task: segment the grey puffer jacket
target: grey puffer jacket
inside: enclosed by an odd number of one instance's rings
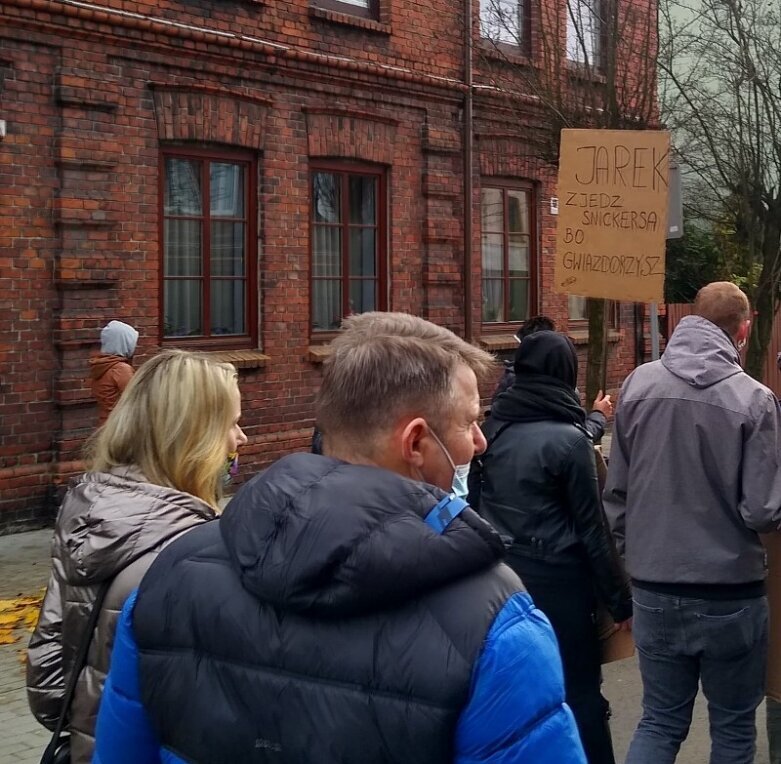
[[[215,513],[208,504],[189,494],[149,483],[136,468],[124,467],[105,473],[87,473],[76,479],[66,495],[58,515],[52,547],[52,570],[37,625],[29,645],[27,669],[28,704],[38,720],[51,730],[56,725],[69,673],[100,585],[109,579],[113,579],[103,603],[85,667],[79,678],[70,712],[71,751],[73,764],[86,764],[91,761],[94,744],[94,729],[100,697],[108,670],[116,623],[125,600],[138,583],[162,547],[190,528],[215,518]]]
[[[661,359],[639,367],[624,381],[616,414],[604,503],[616,543],[633,580],[662,584],[713,585],[754,583],[765,579],[764,551],[757,533],[777,530],[781,524],[781,414],[773,392],[743,372],[736,347],[723,330],[700,316],[687,316],[679,322]]]

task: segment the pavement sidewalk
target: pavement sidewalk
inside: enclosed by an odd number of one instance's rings
[[[12,644],[0,644],[0,763],[5,764],[39,764],[41,755],[51,736],[50,732],[37,723],[28,708],[25,689],[25,670],[23,662],[24,654],[30,635],[26,628],[19,628],[12,633],[19,640]],[[0,600],[7,600],[19,597],[40,596],[46,584],[50,568],[50,558],[49,549],[52,533],[51,529],[0,536]]]
[[[16,632],[21,638],[16,644],[0,645],[0,764],[38,764],[42,752],[49,739],[49,733],[35,721],[27,706],[24,679],[24,668],[20,658],[30,636],[26,629]],[[50,566],[49,547],[52,530],[42,530],[0,537],[0,600],[40,594],[47,581]],[[603,691],[611,704],[614,713],[611,723],[617,762],[623,761],[641,711],[641,685],[636,658],[605,665]],[[709,760],[709,742],[706,707],[701,695],[697,700],[690,734],[678,758],[678,764],[703,764]],[[758,751],[755,764],[769,764],[767,749],[763,704],[758,713]]]

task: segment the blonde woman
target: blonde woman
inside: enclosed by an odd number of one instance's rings
[[[228,460],[247,440],[239,425],[241,410],[235,367],[184,351],[167,351],[147,361],[135,374],[103,428],[98,431],[91,446],[90,471],[77,478],[68,491],[58,515],[52,549],[52,573],[28,654],[27,683],[29,705],[38,720],[52,730],[57,723],[70,671],[101,584],[112,581],[104,598],[85,665],[80,674],[68,715],[72,763],[85,764],[92,760],[94,723],[110,657],[117,617],[124,603],[162,547],[183,532],[216,517]]]

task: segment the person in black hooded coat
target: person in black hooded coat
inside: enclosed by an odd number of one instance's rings
[[[577,377],[577,355],[569,338],[553,331],[541,331],[525,337],[517,351],[514,364],[516,375],[512,386],[497,397],[483,428],[489,446],[482,459],[479,511],[510,544],[507,563],[521,577],[538,607],[548,616],[556,633],[564,666],[567,702],[572,708],[590,764],[613,764],[614,760],[607,718],[609,706],[601,694],[600,650],[595,622],[597,599],[603,602],[616,622],[628,629],[632,611],[630,589],[603,518],[592,442],[585,428],[586,415],[575,392]]]

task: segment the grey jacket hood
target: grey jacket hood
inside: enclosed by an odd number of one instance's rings
[[[738,350],[725,332],[713,323],[699,316],[691,315],[683,318],[677,325],[661,358],[662,363],[666,369],[679,378],[696,388],[706,388],[742,372]]]
[[[128,324],[115,320],[113,320],[101,330],[101,353],[109,355],[116,355],[128,358],[132,357],[135,351],[139,335],[138,331]]]

